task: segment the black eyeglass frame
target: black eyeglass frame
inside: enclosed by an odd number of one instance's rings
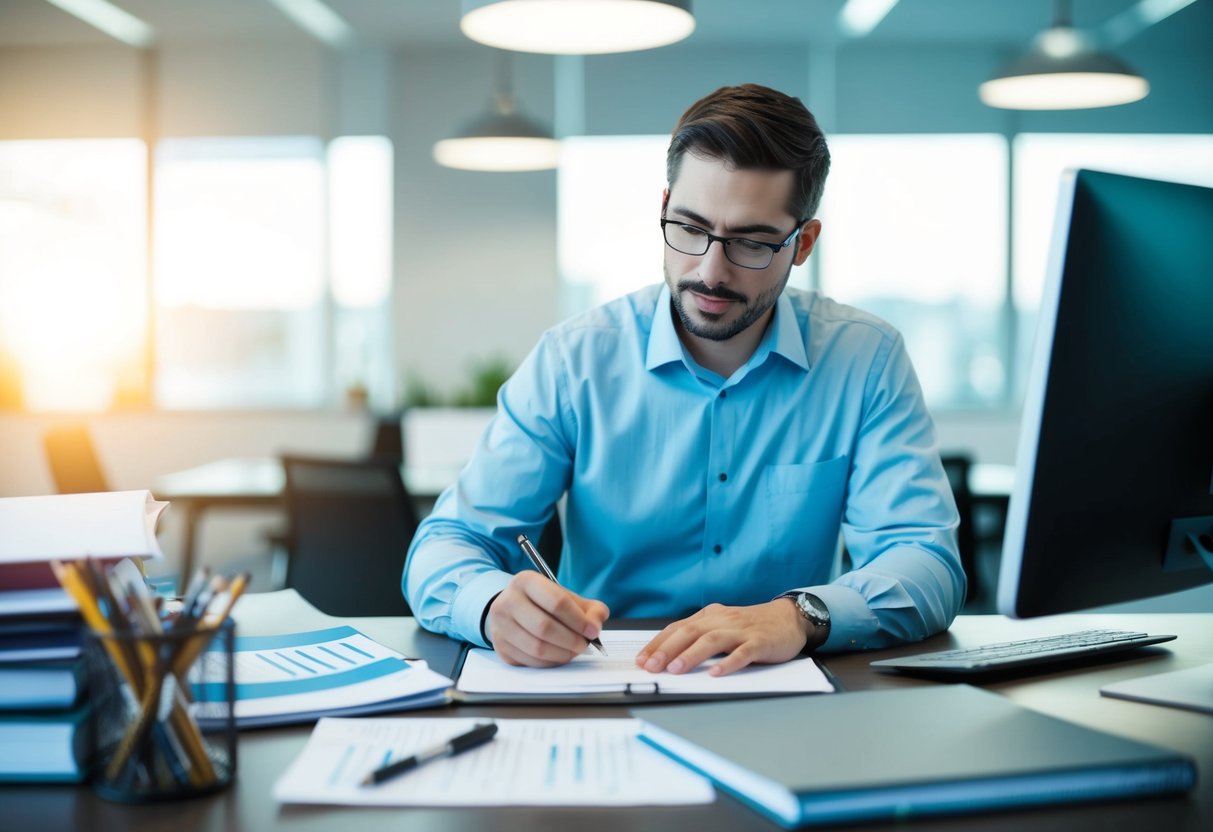
[[[660,219],[664,242],[672,249],[688,256],[702,256],[706,255],[712,243],[717,241],[721,243],[725,255],[729,262],[741,268],[753,270],[762,270],[770,267],[775,255],[789,246],[802,230],[807,219],[799,221],[794,229],[782,243],[770,243],[743,237],[723,237],[715,235],[695,225],[664,217]],[[707,241],[702,252],[695,253],[684,251],[671,244],[666,235],[666,226],[671,223],[681,227],[693,229],[706,235]],[[751,266],[736,262],[729,253],[732,242],[739,242],[766,247],[771,250],[771,257],[764,266]]]

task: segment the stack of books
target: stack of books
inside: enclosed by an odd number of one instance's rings
[[[0,782],[77,782],[84,779],[89,748],[87,700],[85,694],[86,673],[81,648],[81,631],[78,616],[70,615],[44,617],[32,616],[8,617],[0,620]]]
[[[82,648],[83,624],[77,604],[60,586],[48,563],[56,559],[73,560],[91,556],[113,561],[126,556],[161,558],[154,534],[157,519],[167,504],[154,501],[146,491],[0,499],[0,756],[0,782],[79,782],[87,776],[92,742],[85,661]]]

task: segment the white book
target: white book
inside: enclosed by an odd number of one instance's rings
[[[57,560],[135,557],[160,560],[163,556],[155,535],[156,524],[169,502],[158,501],[146,490],[99,493],[0,498],[0,565]]]

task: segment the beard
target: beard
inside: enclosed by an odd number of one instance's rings
[[[747,295],[719,286],[711,289],[701,281],[687,279],[675,282],[669,271],[668,264],[663,266],[665,280],[671,291],[672,305],[685,331],[694,336],[714,341],[727,341],[747,329],[760,319],[774,306],[787,284],[792,266],[790,262],[784,274],[772,287],[761,293],[752,301]],[[698,309],[689,309],[683,298],[684,291],[692,291],[703,296],[731,300],[741,305],[741,313],[731,321],[725,320],[725,315],[705,312]]]

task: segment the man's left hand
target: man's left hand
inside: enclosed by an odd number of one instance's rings
[[[806,644],[813,625],[802,617],[791,599],[779,598],[766,603],[752,606],[735,607],[713,604],[686,618],[670,624],[637,654],[636,664],[652,672],[666,671],[676,674],[688,672],[713,656],[727,654],[707,672],[716,676],[728,674],[754,663],[782,663],[798,656]]]

